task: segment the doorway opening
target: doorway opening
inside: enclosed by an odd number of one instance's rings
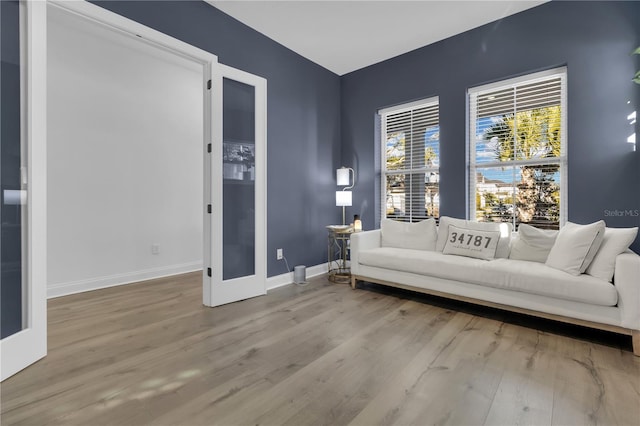
[[[207,141],[205,134],[211,125],[211,114],[207,111],[209,64],[110,25],[102,24],[53,4],[48,10],[48,285],[49,296],[53,297],[202,269],[204,254],[204,173]]]

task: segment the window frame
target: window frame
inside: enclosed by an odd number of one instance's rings
[[[423,167],[417,168],[400,169],[391,171],[387,170],[387,159],[386,155],[387,135],[387,117],[392,114],[397,114],[418,109],[424,107],[437,106],[438,110],[438,128],[440,133],[439,106],[439,96],[434,96],[422,99],[378,110],[378,115],[380,119],[380,142],[378,147],[381,161],[380,174],[380,201],[379,210],[381,219],[387,219],[386,205],[387,187],[387,176],[392,175],[408,175],[422,173],[428,174],[434,172],[438,174],[438,183],[440,180],[440,138],[438,138],[438,166]],[[434,216],[428,216],[418,220],[423,220],[430,217],[439,218]],[[409,222],[413,222],[413,216],[409,216]]]
[[[477,168],[484,168],[517,167],[529,164],[536,165],[558,165],[560,177],[559,229],[567,223],[568,185],[567,181],[568,171],[567,142],[568,141],[567,112],[567,94],[568,88],[567,81],[567,67],[563,66],[543,71],[532,73],[479,86],[467,88],[467,108],[468,112],[467,119],[467,179],[468,185],[466,197],[468,219],[476,221],[476,202]],[[497,160],[492,162],[477,164],[476,159],[477,155],[476,146],[477,98],[485,93],[506,89],[519,87],[553,79],[560,78],[560,127],[560,157],[523,159],[504,161]],[[514,210],[511,222],[515,230],[519,222]],[[514,114],[519,111],[514,107]]]

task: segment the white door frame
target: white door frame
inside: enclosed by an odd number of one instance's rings
[[[47,191],[46,183],[47,171],[46,137],[47,73],[47,7],[51,5],[131,37],[203,65],[204,116],[203,151],[204,177],[203,204],[210,202],[210,163],[206,148],[212,137],[212,90],[207,90],[207,83],[213,80],[213,74],[217,64],[217,56],[90,3],[82,1],[46,0],[23,0],[20,5],[26,12],[22,22],[26,24],[25,38],[26,70],[21,78],[26,78],[26,134],[28,170],[27,277],[27,323],[25,329],[0,341],[1,362],[0,380],[4,380],[45,356],[47,352]],[[210,216],[203,210],[204,239],[203,259],[210,259]],[[203,295],[209,291],[211,278],[207,275],[205,266],[203,273]]]
[[[210,182],[211,171],[209,168],[211,164],[207,154],[207,148],[212,138],[213,120],[213,90],[208,82],[214,80],[214,73],[218,65],[217,56],[139,23],[85,1],[47,0],[50,4],[93,21],[130,37],[134,40],[143,41],[155,47],[203,65],[202,85],[205,92],[203,110],[203,141],[202,145],[204,178],[203,193],[203,256],[204,265],[202,274],[203,286],[203,303],[207,304],[205,296],[211,287],[211,279],[208,275],[206,263],[210,256],[211,243],[210,218],[204,206],[211,201],[210,195],[211,191]]]
[[[267,229],[266,224],[267,208],[267,155],[267,82],[264,78],[219,63],[215,70],[213,81],[213,91],[222,95],[214,97],[213,108],[214,121],[223,124],[223,78],[226,78],[253,86],[255,90],[255,232],[255,270],[253,275],[223,281],[223,209],[223,125],[216,126],[213,133],[213,146],[209,170],[215,171],[211,177],[211,192],[209,196],[212,201],[211,231],[217,238],[211,238],[212,245],[211,250],[212,279],[209,292],[204,293],[206,306],[216,306],[266,294],[266,245]]]

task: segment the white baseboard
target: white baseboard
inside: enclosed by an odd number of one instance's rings
[[[131,272],[70,282],[49,285],[47,289],[47,298],[54,298],[87,291],[128,284],[135,282],[175,275],[202,270],[202,263],[200,261],[182,264]]]
[[[283,286],[291,284],[294,282],[294,275],[292,271],[287,273],[267,278],[266,287],[267,291]],[[327,263],[320,264],[306,268],[306,278],[308,279],[320,275],[328,273],[328,267]]]
[[[141,281],[186,273],[201,270],[203,265],[199,262],[189,263],[145,270],[133,272],[70,282],[50,285],[47,290],[47,298],[53,298],[94,290],[133,283]],[[293,271],[279,275],[267,278],[266,287],[266,291],[294,283]],[[328,267],[325,263],[306,268],[306,277],[307,279],[327,273]]]

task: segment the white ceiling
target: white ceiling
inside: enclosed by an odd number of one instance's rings
[[[337,74],[342,75],[497,20],[541,4],[548,0],[484,1],[445,1],[417,0],[411,1],[321,0],[270,1],[205,0],[210,4],[297,53]]]

